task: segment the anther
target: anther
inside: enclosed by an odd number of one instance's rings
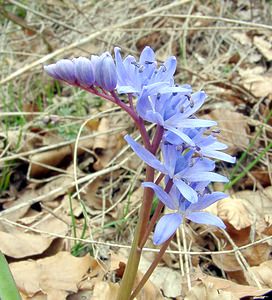
[[[135,61],[132,61],[131,64],[138,68],[142,67],[141,66],[140,64]]]
[[[221,130],[219,129],[216,129],[212,130],[212,133],[215,134],[220,134],[221,132]]]
[[[180,112],[183,113],[184,113],[185,109],[183,105],[182,105],[180,109]]]
[[[153,61],[145,61],[145,64],[153,64],[155,62]]]
[[[192,98],[190,97],[192,96],[186,95],[185,96],[190,103],[191,104],[189,104],[191,108],[194,106],[194,102]]]
[[[163,64],[160,66],[163,68],[163,72],[166,72],[167,70],[166,66]]]
[[[144,66],[143,65],[139,65],[139,73],[142,73],[144,70]]]
[[[161,97],[161,93],[157,93],[157,96],[156,97],[158,101]]]

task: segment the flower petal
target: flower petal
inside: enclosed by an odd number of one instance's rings
[[[195,119],[184,119],[182,113],[178,113],[173,117],[172,118],[167,120],[167,125],[179,128],[185,128],[204,127],[209,127],[214,126],[217,124],[216,122],[211,120]]]
[[[167,214],[162,217],[161,218],[158,222],[156,226],[153,238],[153,241],[155,245],[159,245],[163,243],[169,239],[175,232],[182,222],[182,217],[181,215],[177,213],[172,213],[174,214]]]
[[[56,67],[55,71],[56,73],[62,80],[67,81],[67,82],[72,84],[75,83],[76,78],[75,75],[75,66],[73,62],[71,60],[67,59],[61,59],[56,63]]]
[[[189,145],[191,146],[195,146],[195,143],[184,133],[183,133],[181,129],[177,129],[173,127],[169,126],[168,127],[167,125],[163,127],[173,133]],[[178,140],[173,137],[174,136],[169,136],[173,138],[175,139],[173,140]]]
[[[197,202],[198,198],[196,191],[194,190],[189,186],[181,180],[179,179],[174,178],[173,181],[176,186],[180,192],[189,202],[193,203]]]
[[[199,173],[192,174],[186,175],[188,174],[184,174],[183,177],[184,178],[189,181],[197,182],[198,181],[203,181],[220,182],[229,182],[228,178],[219,174],[212,172],[197,172]]]
[[[77,59],[76,57],[73,61],[75,65],[75,75],[78,82],[79,83],[84,86],[86,86],[88,87],[93,85],[95,80],[94,75],[94,69],[90,60],[85,57],[78,57]]]
[[[214,192],[211,194],[207,194],[201,197],[199,197],[198,202],[191,204],[190,209],[191,211],[200,210],[204,209],[216,202],[227,197],[227,194],[220,192]]]
[[[142,146],[136,142],[128,135],[127,134],[124,138],[131,147],[136,154],[148,165],[157,170],[165,174],[167,174],[167,171],[163,164],[150,152],[147,150]]]
[[[228,162],[233,163],[235,163],[236,159],[236,158],[231,156],[231,155],[218,151],[214,150],[208,150],[210,149],[204,150],[206,149],[201,149],[201,153],[205,156],[206,156],[217,159]]]
[[[178,206],[176,206],[175,201],[159,186],[152,182],[146,182],[142,183],[142,186],[146,188],[151,188],[155,193],[160,200],[162,202],[169,208],[173,210],[178,209]]]
[[[192,212],[186,216],[186,218],[196,223],[210,225],[216,226],[222,228],[226,228],[226,226],[222,220],[216,216],[213,215],[207,212]]]

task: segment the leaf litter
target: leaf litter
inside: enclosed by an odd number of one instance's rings
[[[40,68],[35,70],[30,67],[40,57],[46,57],[49,51],[60,50],[60,57],[84,56],[105,51],[105,40],[110,50],[115,44],[136,54],[147,44],[154,48],[162,60],[169,55],[177,55],[179,62],[178,77],[182,83],[190,82],[196,90],[204,88],[210,96],[202,112],[204,117],[216,119],[221,130],[223,139],[230,147],[230,152],[239,159],[246,151],[245,158],[231,178],[238,176],[265,148],[272,136],[272,119],[265,121],[271,110],[272,91],[271,74],[271,28],[259,28],[258,23],[270,24],[268,3],[247,1],[221,2],[181,1],[178,10],[166,8],[170,1],[161,1],[159,5],[163,14],[137,20],[126,28],[121,26],[116,30],[72,50],[66,46],[89,36],[90,23],[92,32],[157,9],[152,2],[131,2],[129,7],[122,1],[100,1],[95,4],[85,1],[75,4],[58,1],[49,1],[45,4],[27,2],[25,9],[12,0],[11,8],[20,22],[15,24],[13,19],[1,18],[2,36],[0,42],[4,50],[0,58],[2,67],[1,80],[0,125],[0,249],[6,256],[23,299],[115,299],[124,270],[142,193],[143,167],[138,159],[128,152],[122,136],[134,131],[131,121],[120,111],[94,97],[89,97],[62,84],[49,81]],[[186,229],[186,239],[189,249],[184,249],[184,238],[178,233],[148,283],[137,299],[238,299],[248,296],[260,296],[271,290],[271,234],[272,230],[271,153],[271,148],[231,189],[229,198],[220,201],[210,209],[224,220],[227,226],[225,233],[212,228],[188,223]],[[148,241],[137,280],[139,280],[154,258],[156,248]],[[222,164],[221,168],[228,176],[233,171],[228,164]],[[14,80],[6,81],[17,70],[23,70]],[[251,22],[251,27],[240,24],[238,20]],[[191,289],[189,289],[187,271],[190,273]],[[79,131],[83,122],[86,122],[77,141]],[[211,189],[220,190],[224,187],[214,185]],[[213,19],[205,19],[205,16],[220,16]],[[252,147],[247,151],[250,142],[255,139]],[[188,15],[189,9],[194,17]],[[41,25],[44,30],[36,29]]]

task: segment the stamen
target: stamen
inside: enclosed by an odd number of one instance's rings
[[[153,64],[155,62],[153,61],[145,61],[145,64]]]
[[[186,95],[185,96],[190,103],[191,104],[189,104],[191,108],[194,106],[194,102],[192,98],[190,97],[192,96]]]
[[[215,134],[220,134],[221,132],[221,130],[219,129],[216,129],[212,130],[212,133]]]
[[[166,72],[167,70],[166,66],[163,64],[160,66],[163,68],[163,72]]]
[[[139,67],[139,73],[142,73],[144,71],[144,67],[145,66],[141,65]]]
[[[138,68],[142,67],[141,66],[140,64],[135,61],[132,61],[131,64]]]
[[[158,93],[156,97],[158,101],[161,97],[161,93]]]

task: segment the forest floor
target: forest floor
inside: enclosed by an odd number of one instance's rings
[[[0,194],[0,250],[6,257],[23,299],[71,299],[114,299],[123,273],[138,216],[143,191],[141,187],[145,167],[130,150],[123,138],[126,133],[134,131],[133,123],[120,109],[91,94],[50,79],[43,70],[43,66],[63,58],[91,55],[113,50],[114,46],[119,46],[123,53],[138,56],[144,46],[149,45],[155,50],[158,60],[163,61],[170,55],[176,55],[178,63],[176,78],[179,84],[190,83],[195,91],[204,90],[209,97],[200,112],[201,117],[216,120],[221,131],[220,138],[229,146],[228,153],[237,157],[237,165],[219,163],[219,171],[230,178],[230,183],[212,185],[214,191],[226,190],[230,197],[220,201],[208,210],[221,217],[228,227],[224,232],[210,227],[188,223],[184,231],[178,231],[162,261],[137,299],[254,299],[248,296],[264,296],[272,287],[272,262],[270,254],[272,249],[272,170],[272,1],[216,1],[186,0],[134,1],[54,0],[38,1],[9,0],[0,2]],[[158,251],[150,239],[147,243],[140,266],[138,280]]]

